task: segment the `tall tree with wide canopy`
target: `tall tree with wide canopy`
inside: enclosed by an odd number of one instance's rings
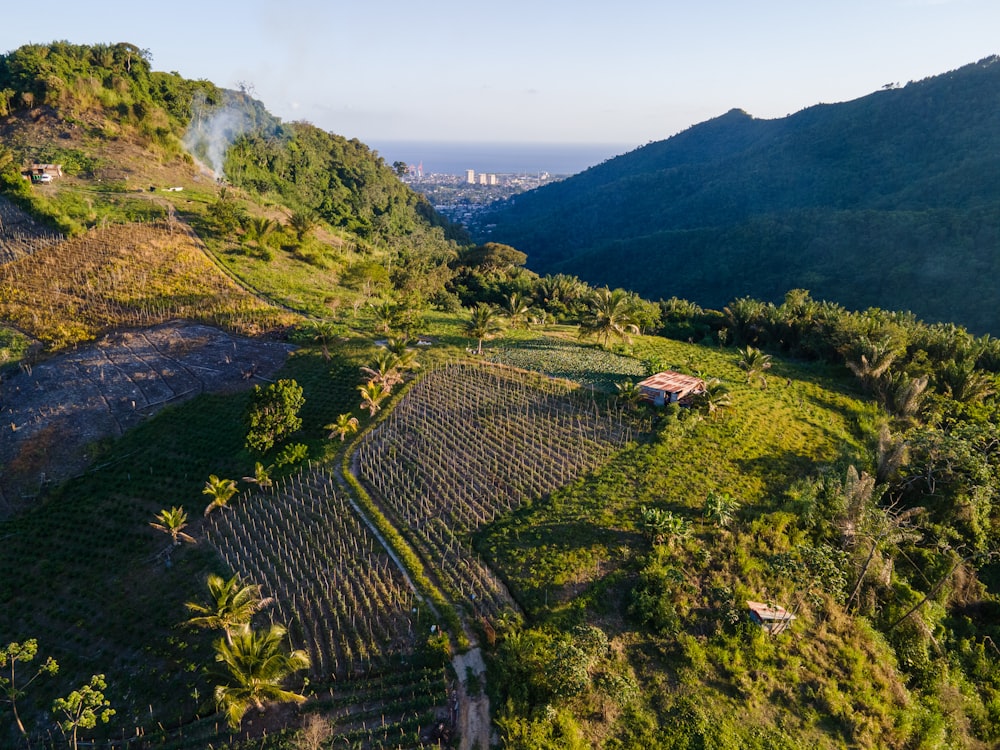
[[[286,689],[281,685],[293,674],[310,666],[310,659],[304,650],[285,651],[283,643],[287,631],[283,626],[275,624],[263,631],[247,629],[236,634],[231,640],[220,639],[214,644],[221,682],[215,689],[215,700],[226,715],[231,728],[238,729],[247,710],[253,707],[262,712],[267,702],[305,702],[305,696]]]

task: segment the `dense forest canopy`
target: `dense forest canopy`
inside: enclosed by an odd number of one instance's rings
[[[746,295],[777,302],[787,289],[801,287],[855,309],[872,306],[911,310],[924,319],[959,322],[981,332],[997,330],[997,291],[990,281],[1000,269],[998,249],[1000,140],[1000,60],[992,57],[943,75],[882,90],[848,103],[818,105],[778,120],[757,120],[739,109],[594,167],[567,180],[508,200],[483,217],[477,237],[514,245],[529,255],[529,266],[538,272],[572,272],[593,283],[625,286],[652,298],[675,294],[718,309],[734,297]]]

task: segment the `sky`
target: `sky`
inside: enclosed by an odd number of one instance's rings
[[[246,87],[283,121],[305,120],[323,129],[368,143],[403,141],[616,144],[632,147],[662,139],[737,107],[758,118],[778,118],[815,104],[857,99],[884,86],[937,75],[1000,52],[1000,3],[996,0],[501,0],[369,0],[176,0],[158,4],[116,0],[10,0],[0,14],[0,53],[26,44],[65,40],[80,44],[129,42],[151,52],[153,68],[231,88]]]

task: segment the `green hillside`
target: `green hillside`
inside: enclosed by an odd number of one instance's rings
[[[911,310],[925,320],[958,322],[980,332],[996,331],[996,293],[989,280],[997,273],[997,155],[1000,144],[1000,64],[990,58],[948,73],[839,104],[821,104],[777,120],[759,120],[739,109],[611,160],[564,181],[500,203],[480,219],[480,237],[510,244],[529,254],[529,266],[540,273],[571,272],[594,284],[624,286],[653,299],[675,295],[718,309],[733,297],[748,296],[777,302],[789,288],[803,288],[857,310],[870,306]]]
[[[512,246],[472,243],[412,194],[365,144],[303,124],[282,124],[244,94],[151,71],[148,53],[129,45],[85,47],[60,43],[26,47],[1,57],[0,404],[6,438],[0,445],[0,747],[80,746],[142,750],[471,747],[636,749],[755,748],[988,748],[1000,743],[1000,547],[1000,342],[953,324],[924,324],[911,314],[876,308],[857,313],[796,288],[777,304],[740,295],[713,311],[677,297],[656,304],[624,289],[595,288],[573,275],[535,275]],[[703,380],[704,388],[679,404],[657,407],[643,400],[636,381],[665,369]],[[763,122],[723,141],[684,136],[702,152],[743,152]],[[34,162],[63,163],[52,182],[24,181],[20,173]],[[781,621],[762,628],[752,611],[780,613]]]

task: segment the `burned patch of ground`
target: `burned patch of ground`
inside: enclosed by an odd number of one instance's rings
[[[174,322],[148,329],[115,333],[88,347],[27,367],[0,383],[0,517],[10,514],[48,483],[57,483],[84,470],[92,458],[92,447],[100,440],[118,436],[166,406],[186,400],[204,392],[216,392],[249,387],[256,378],[268,378],[282,366],[291,347],[275,341],[239,337],[205,325]]]

